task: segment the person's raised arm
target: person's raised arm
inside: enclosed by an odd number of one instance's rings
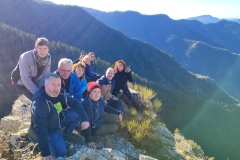
[[[127,79],[129,82],[133,82],[134,80],[132,75],[131,72],[130,66],[128,66],[126,70],[127,74]]]

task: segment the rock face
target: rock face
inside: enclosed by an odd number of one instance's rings
[[[30,109],[31,101],[24,96],[20,96],[15,102],[13,106],[11,115],[6,116],[1,119],[0,142],[0,159],[41,159],[40,154],[36,142],[31,141],[31,139],[28,135],[28,128],[30,124]],[[96,137],[97,149],[91,149],[87,147],[82,136],[74,132],[77,138],[77,143],[67,142],[68,151],[67,160],[75,160],[77,159],[82,160],[86,159],[90,160],[105,160],[113,160],[138,159],[142,159],[142,152],[134,147],[131,143],[120,137],[118,133]],[[145,159],[151,159],[153,158],[144,155]]]
[[[3,140],[0,150],[1,156],[1,158],[12,159],[17,159],[21,158],[24,153],[24,148],[30,142],[28,138],[27,130],[30,123],[30,107],[31,101],[29,100],[24,96],[21,96],[14,102],[11,115],[5,117],[1,119],[1,125],[0,127],[2,132],[0,134],[1,140]]]
[[[33,159],[41,159],[41,157],[36,142],[32,141],[30,136],[28,134],[28,128],[30,124],[30,109],[31,101],[24,96],[20,96],[15,102],[13,106],[11,115],[6,116],[1,119],[0,134],[0,159],[5,159],[9,160],[14,159],[20,159],[24,160]],[[98,149],[91,149],[87,147],[84,141],[84,138],[76,132],[74,132],[75,141],[70,142],[66,140],[68,152],[66,159],[69,160],[125,160],[155,160],[154,158],[144,155],[142,151],[136,148],[128,141],[121,137],[120,133],[118,133],[95,137],[95,141]],[[204,151],[193,152],[193,147],[189,144],[187,142],[184,137],[178,134],[174,135],[165,127],[159,124],[157,128],[162,141],[164,145],[164,149],[160,151],[166,155],[166,159],[171,159],[182,160],[190,158],[196,160],[204,159],[198,155],[204,155]],[[134,96],[139,98],[139,94],[135,93]]]
[[[176,133],[173,135],[167,128],[162,125],[158,125],[157,129],[162,136],[161,137],[162,142],[164,145],[164,151],[166,154],[167,155],[172,158],[182,160],[187,159],[200,160],[205,160],[204,153],[200,148],[196,149],[193,148],[192,144],[189,143],[183,136],[178,133]]]

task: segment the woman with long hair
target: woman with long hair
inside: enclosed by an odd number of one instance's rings
[[[87,81],[85,77],[85,72],[86,64],[85,66],[84,62],[80,61],[78,62],[74,64],[73,64],[72,68],[72,72],[74,72],[77,76],[81,84],[81,88],[82,96],[83,100],[86,96],[87,94],[86,88],[87,90]]]
[[[132,82],[134,81],[133,77],[131,73],[131,69],[130,66],[126,67],[126,63],[122,60],[119,60],[115,62],[114,68],[115,74],[114,73],[115,85],[112,93],[117,97],[121,98],[124,101],[128,104],[132,105],[132,106],[138,110],[141,110],[142,106],[141,108],[139,104],[138,104],[132,96],[132,95],[128,87],[127,82]]]

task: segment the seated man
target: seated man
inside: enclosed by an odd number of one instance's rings
[[[90,127],[82,132],[85,138],[85,140],[90,148],[96,148],[96,145],[94,141],[92,136],[97,135],[101,135],[106,134],[113,133],[117,131],[118,127],[116,123],[119,121],[122,121],[122,117],[121,112],[111,107],[106,105],[101,97],[101,87],[98,83],[94,82],[89,82],[87,87],[88,95],[84,100],[82,104],[86,111],[88,115],[90,123]]]
[[[122,113],[124,110],[123,104],[122,104],[121,100],[119,100],[113,95],[112,94],[114,88],[115,82],[114,78],[113,80],[114,74],[114,70],[113,68],[109,68],[106,70],[106,74],[99,79],[98,78],[97,82],[101,87],[101,93],[103,98],[107,104],[116,109]]]
[[[71,59],[63,58],[58,62],[58,66],[57,71],[55,71],[60,77],[62,81],[61,86],[62,88],[66,90],[67,93],[75,99],[81,102],[82,98],[81,85],[81,83],[78,78],[76,74],[72,72],[71,73],[72,69],[73,63]]]
[[[82,130],[89,128],[89,124],[87,115],[84,109],[80,103],[76,100],[71,97],[66,93],[64,89],[61,89],[61,81],[60,77],[56,74],[50,74],[45,80],[44,86],[34,94],[33,98],[32,107],[32,111],[31,111],[35,126],[35,132],[37,136],[38,145],[42,156],[44,160],[54,159],[56,157],[64,157],[67,151],[65,142],[63,136],[67,137],[72,135],[72,132],[80,122]]]

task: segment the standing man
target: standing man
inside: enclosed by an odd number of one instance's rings
[[[64,89],[61,89],[61,78],[56,74],[50,74],[45,80],[44,86],[34,94],[33,98],[32,107],[32,115],[35,125],[35,130],[40,151],[42,156],[44,160],[50,160],[54,159],[58,157],[64,157],[67,152],[66,145],[63,136],[68,137],[72,135],[72,132],[75,128],[81,121],[81,129],[84,130],[88,128],[89,124],[87,115],[84,109],[80,103],[76,100],[71,97],[66,93]]]
[[[82,98],[82,94],[81,83],[78,78],[76,74],[72,72],[71,73],[72,69],[73,63],[71,59],[66,58],[62,58],[58,63],[58,66],[57,71],[55,71],[61,78],[62,84],[61,82],[61,87],[65,89],[67,93],[75,99],[81,102]]]

